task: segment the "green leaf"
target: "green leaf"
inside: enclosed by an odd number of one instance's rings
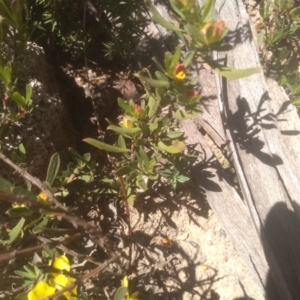
[[[128,290],[126,287],[122,287],[118,288],[114,296],[113,300],[124,300],[125,297]]]
[[[155,74],[158,80],[163,81],[168,81],[169,83],[169,80],[167,76],[161,72],[160,71],[156,71]]]
[[[153,16],[153,20],[163,27],[169,30],[174,31],[182,31],[182,30],[168,21],[159,13],[155,7],[156,6],[150,5],[150,7],[149,8]]]
[[[5,193],[10,194],[12,193],[11,190],[13,186],[10,182],[6,180],[1,177],[0,178],[0,191],[4,192]]]
[[[206,45],[207,43],[206,39],[204,38],[200,32],[200,31],[196,26],[192,25],[186,25],[184,26],[187,32],[188,31],[190,34],[192,36],[199,42],[202,44]]]
[[[175,114],[178,119],[182,121],[182,120],[186,120],[186,119],[190,118],[190,116],[186,111],[182,109],[178,109],[175,113]]]
[[[28,291],[24,291],[26,292],[23,292],[14,297],[14,300],[28,300]],[[32,282],[29,283],[32,284]]]
[[[187,52],[184,58],[183,63],[185,67],[188,67],[192,61],[194,57],[195,52],[194,51],[191,51]]]
[[[165,145],[162,141],[158,142],[158,147],[165,151],[169,153],[174,154],[182,152],[186,149],[186,146],[184,142],[176,140],[177,141],[173,141],[171,146],[169,146]]]
[[[26,207],[15,207],[13,208],[12,208],[7,211],[6,210],[6,214],[10,216],[11,217],[25,217],[29,216],[34,212],[32,211]]]
[[[130,150],[129,149],[125,149],[110,145],[99,141],[91,138],[84,138],[83,141],[101,150],[108,151],[106,152],[123,153],[130,152]]]
[[[140,146],[139,150],[139,154],[142,161],[143,166],[145,167],[146,171],[149,171],[149,159],[147,154],[144,150],[142,146]]]
[[[35,274],[34,276],[30,273],[22,271],[16,270],[15,269],[14,273],[22,277],[31,279],[35,279]]]
[[[210,20],[211,17],[213,12],[214,8],[215,1],[213,0],[206,0],[205,4],[202,7],[202,11],[203,9],[202,15],[201,22],[205,23]]]
[[[182,20],[185,20],[186,19],[184,14],[182,13],[181,9],[178,5],[178,1],[176,0],[170,0],[170,4],[173,10],[179,15]]]
[[[12,79],[12,69],[10,61],[4,68],[3,71],[3,75],[5,79],[5,85],[9,85],[11,83]]]
[[[172,132],[168,132],[167,135],[169,138],[173,139],[177,138],[182,137],[184,133],[179,131],[174,131]]]
[[[23,144],[22,143],[18,145],[20,146],[18,147],[21,154],[24,156],[26,155],[26,150]]]
[[[29,83],[27,86],[26,84],[26,104],[28,104],[31,99],[32,95],[32,87]]]
[[[254,74],[261,72],[261,68],[256,68],[240,69],[236,69],[228,67],[223,67],[219,68],[215,68],[215,71],[224,77],[231,80],[235,80],[248,77]]]
[[[133,115],[134,112],[132,107],[128,104],[127,105],[126,101],[121,98],[118,98],[118,105],[125,111],[130,115]]]
[[[165,70],[156,57],[153,57],[152,59],[157,66],[163,74],[164,73],[165,73],[166,70]]]
[[[130,174],[133,170],[133,169],[127,166],[124,166],[120,168],[116,171],[116,175],[118,176],[121,176]]]
[[[58,173],[60,166],[60,157],[58,153],[56,153],[51,157],[47,172],[46,181],[49,185],[51,187]]]
[[[297,106],[299,106],[300,104],[300,96],[296,98],[295,98],[292,103]]]
[[[133,195],[130,195],[127,200],[127,201],[130,206],[134,206],[135,199],[136,199],[135,195],[131,194]]]
[[[173,54],[172,56],[171,52],[167,51],[166,53],[165,51],[164,59],[164,63],[166,70],[169,70],[170,69],[170,65],[172,60]]]
[[[143,80],[147,82],[147,83],[153,87],[158,88],[169,88],[170,84],[168,80],[158,80],[146,77],[143,76],[139,74],[138,77]]]
[[[126,143],[124,138],[122,137],[124,136],[119,135],[118,142],[119,147],[123,149],[126,149]]]
[[[183,175],[179,175],[177,178],[177,181],[181,183],[183,183],[188,181],[191,179],[188,177]]]
[[[181,47],[182,46],[178,45],[175,50],[175,52],[172,58],[171,65],[170,63],[170,68],[172,71],[173,73],[173,70],[178,63],[180,59],[181,51]]]
[[[21,187],[12,187],[12,194],[13,194],[18,197],[28,198],[28,199],[32,200],[36,200],[36,196],[32,193],[29,191]]]
[[[11,97],[13,101],[15,101],[18,106],[22,108],[26,107],[26,99],[18,92],[15,92],[9,96]]]
[[[10,237],[8,241],[5,242],[9,245],[10,245],[14,242],[21,233],[22,231],[22,229],[25,223],[25,219],[22,217],[15,227],[8,233],[9,237]]]
[[[294,22],[296,20],[300,17],[300,7],[296,7],[292,9],[291,9],[290,13]]]
[[[149,108],[148,117],[150,118],[155,115],[159,107],[159,101],[154,98],[155,97],[150,96],[148,104]]]
[[[137,182],[136,180],[137,185],[145,191],[149,190],[148,189],[146,182],[144,180],[142,175],[140,174],[137,178]]]
[[[87,161],[85,162],[89,162],[91,159],[91,154],[89,153],[85,153],[83,156],[83,158]]]
[[[128,134],[133,134],[141,132],[141,128],[137,127],[131,128],[125,128],[113,125],[109,125],[107,128],[108,130],[112,130],[119,134],[125,135]]]

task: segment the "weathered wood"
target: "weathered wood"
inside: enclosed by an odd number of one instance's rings
[[[216,87],[211,75],[207,70],[201,68],[199,77],[204,97],[204,113],[193,121],[185,121],[183,126],[189,142],[198,144],[201,162],[194,170],[194,179],[206,193],[208,202],[221,222],[225,230],[259,286],[266,292],[266,299],[300,299],[300,265],[298,257],[300,250],[300,243],[297,233],[299,227],[300,207],[300,167],[300,125],[296,110],[292,107],[286,94],[274,81],[265,79],[263,73],[239,80],[226,82],[218,78]],[[222,19],[230,29],[229,40],[235,47],[233,51],[227,53],[229,65],[238,68],[246,68],[260,66],[257,51],[253,41],[247,13],[241,0],[233,1],[218,0],[216,4],[215,15]],[[203,128],[220,148],[229,143],[232,150],[233,160],[243,194],[243,201],[218,164],[206,142],[194,124]],[[217,96],[224,102],[224,111],[221,119]],[[165,18],[170,19],[165,8],[160,4],[157,8]],[[201,6],[204,1],[198,0]],[[223,90],[222,100],[220,95]]]
[[[293,160],[299,161],[298,149],[293,148],[300,143],[299,119],[295,117],[296,112],[291,106],[286,104],[288,100],[285,94],[273,84],[268,86],[262,73],[233,82],[227,81],[227,97],[225,105],[227,119],[230,129],[233,141],[239,156],[235,163],[240,165],[250,193],[248,199],[249,209],[255,208],[261,224],[254,222],[260,233],[266,256],[269,262],[278,293],[282,299],[300,299],[300,286],[299,282],[300,268],[299,259],[300,243],[297,231],[299,227],[299,198],[300,182],[299,169],[295,168]],[[242,1],[226,1],[220,11],[220,16],[232,31],[233,40],[238,41],[233,51],[228,52],[228,60],[234,68],[245,68],[259,66],[259,61],[255,46],[250,34],[249,19]],[[279,117],[284,112],[285,123],[279,124]],[[288,138],[282,134],[289,134]],[[274,283],[271,288],[276,289]],[[283,126],[284,130],[280,130]]]

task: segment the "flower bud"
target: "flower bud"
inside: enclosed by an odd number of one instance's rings
[[[189,90],[185,90],[184,94],[186,98],[191,98],[195,96],[198,96],[199,92],[197,90],[191,89],[193,90],[187,89]]]
[[[123,118],[123,121],[122,122],[124,127],[127,128],[133,128],[134,126],[134,125],[130,117],[125,115]]]
[[[201,34],[206,38],[207,44],[212,44],[218,42],[224,37],[225,29],[225,25],[224,21],[221,20],[217,21],[213,20],[213,21],[207,23],[203,26],[201,30]]]
[[[174,74],[174,78],[178,80],[184,80],[186,77],[186,69],[184,65],[185,64],[177,64],[175,68]]]
[[[145,112],[144,110],[140,105],[136,104],[134,106],[134,112],[138,119],[143,119],[145,116]]]

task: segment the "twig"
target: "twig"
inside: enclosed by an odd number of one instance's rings
[[[102,264],[80,278],[76,280],[75,281],[64,288],[58,291],[52,295],[44,299],[45,300],[56,299],[60,296],[64,294],[65,292],[70,291],[76,287],[80,282],[83,282],[95,276],[101,271],[106,268],[109,264],[116,260],[120,257],[120,254],[118,254],[113,257],[107,260]]]
[[[97,262],[92,259],[91,257],[84,255],[78,253],[73,250],[68,249],[66,246],[62,245],[59,245],[55,247],[59,249],[64,253],[70,255],[74,257],[79,258],[79,257],[84,259],[84,261],[87,261],[92,263],[96,265],[102,265],[102,263]],[[48,239],[41,236],[40,236],[36,238],[45,243],[48,243],[52,241]],[[93,251],[95,251],[94,249]]]
[[[130,238],[129,247],[129,263],[131,266],[132,254],[132,246],[134,241],[133,234],[131,226],[130,217],[130,213],[128,201],[127,194],[123,178],[121,176],[117,176],[120,184],[123,197],[127,224],[128,228],[128,233]],[[115,171],[118,171],[118,167],[117,166],[111,157],[107,154],[109,160],[113,167],[114,167]]]
[[[66,238],[62,238],[58,241],[50,241],[48,242],[44,241],[43,244],[19,250],[10,251],[9,253],[0,254],[0,262],[10,260],[19,256],[35,252],[41,251],[47,248],[55,247],[55,246],[68,243],[82,237],[82,233],[78,233]]]
[[[28,173],[26,170],[21,168],[14,163],[1,152],[0,153],[0,159],[1,159],[6,163],[12,167],[14,169],[23,177],[28,180],[36,186],[48,196],[49,200],[50,200],[58,207],[64,211],[66,211],[66,207],[61,204],[54,196],[50,190],[37,178]]]
[[[91,240],[108,252],[109,252],[109,242],[102,232],[101,228],[88,223],[83,219],[73,215],[66,211],[63,211],[58,208],[54,209],[47,205],[25,198],[13,196],[0,191],[0,199],[8,202],[13,203],[25,204],[29,208],[33,208],[37,209],[40,213],[45,214],[51,214],[55,216],[59,216],[63,218],[72,223],[75,228],[81,226],[88,233]]]

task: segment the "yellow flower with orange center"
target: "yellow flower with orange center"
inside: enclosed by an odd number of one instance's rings
[[[186,77],[187,72],[185,67],[184,64],[177,64],[175,68],[174,74],[174,78],[178,80],[184,80]]]

